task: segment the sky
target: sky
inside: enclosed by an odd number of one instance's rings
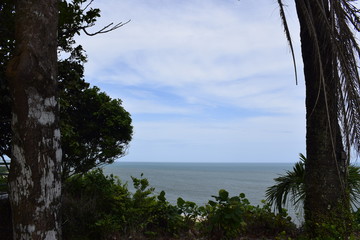
[[[85,65],[85,80],[98,87],[112,97],[122,99],[124,108],[132,115],[134,134],[128,150],[128,154],[118,161],[147,162],[297,162],[299,153],[305,153],[305,95],[297,18],[293,1],[287,1],[286,11],[294,43],[298,72],[298,86],[296,84],[291,54],[282,28],[277,1],[273,0],[101,0],[95,0],[92,6],[101,9],[101,17],[91,31],[95,31],[112,22],[116,23],[131,20],[128,24],[112,32],[91,37],[83,35],[77,38],[77,42],[83,46],[88,56],[88,61]]]

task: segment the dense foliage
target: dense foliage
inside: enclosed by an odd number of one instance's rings
[[[132,138],[131,115],[122,107],[121,99],[112,99],[96,87],[91,87],[84,79],[84,71],[83,64],[86,60],[86,56],[82,46],[75,43],[74,36],[93,26],[100,15],[100,10],[91,8],[87,0],[75,0],[69,1],[61,0],[58,5],[60,10],[58,36],[58,51],[63,57],[58,63],[58,76],[60,95],[60,118],[63,155],[63,178],[73,173],[84,173],[94,167],[103,164],[110,163],[126,154],[127,147]],[[11,100],[5,73],[7,64],[14,50],[14,1],[5,0],[0,2],[0,110],[0,155],[2,157],[11,157]]]
[[[62,139],[63,157],[63,174],[65,177],[72,173],[84,173],[96,166],[111,163],[116,159],[126,154],[127,147],[132,138],[132,130],[130,114],[122,107],[122,103],[120,99],[111,99],[106,93],[102,92],[96,87],[91,87],[83,80],[83,66],[75,62],[66,60],[59,63],[59,74],[60,102],[61,106],[60,111],[60,119]]]
[[[302,226],[296,227],[292,222],[286,211],[279,213],[272,212],[271,205],[263,201],[261,206],[252,206],[243,193],[236,196],[230,196],[226,190],[222,190],[203,206],[199,206],[193,202],[178,198],[176,205],[169,203],[166,199],[164,190],[157,194],[146,178],[132,178],[133,189],[113,175],[105,176],[99,168],[83,175],[77,174],[67,179],[64,186],[63,207],[63,231],[65,240],[132,239],[253,239],[269,239],[288,240],[295,239],[304,240],[309,239],[302,230]],[[335,237],[326,239],[340,239],[337,230],[332,224],[322,224]],[[353,215],[353,224],[356,230],[360,230],[360,212],[356,211]],[[359,239],[356,233],[349,239]],[[0,213],[7,211],[0,206]]]
[[[64,190],[63,217],[64,225],[63,230],[65,239],[171,239],[232,239],[242,236],[260,237],[264,236],[272,238],[286,236],[291,236],[295,234],[296,228],[286,213],[278,214],[271,212],[270,205],[265,203],[261,206],[252,206],[243,194],[231,198],[226,190],[220,190],[218,196],[212,196],[216,199],[203,206],[198,207],[195,203],[179,198],[176,205],[170,204],[166,199],[164,190],[157,195],[145,177],[133,178],[134,192],[128,191],[127,184],[122,183],[119,179],[111,175],[106,177],[100,169],[81,175],[75,175],[66,180]]]

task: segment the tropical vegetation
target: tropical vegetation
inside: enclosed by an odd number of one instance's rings
[[[252,206],[243,193],[236,196],[230,196],[226,190],[220,190],[217,195],[211,196],[215,198],[203,206],[198,206],[193,202],[178,198],[177,203],[172,204],[167,201],[165,191],[155,194],[155,189],[151,187],[147,179],[142,176],[138,178],[132,177],[134,191],[129,191],[126,183],[122,183],[119,178],[112,175],[106,176],[98,169],[82,175],[75,175],[67,179],[64,186],[63,207],[63,229],[64,239],[147,239],[233,239],[241,237],[258,237],[277,238],[294,237],[297,232],[295,224],[291,222],[291,218],[284,212],[280,214],[273,213],[269,204],[264,202],[261,206]]]
[[[129,192],[126,186],[113,176],[107,177],[98,170],[88,172],[92,168],[109,163],[124,155],[132,134],[130,114],[123,109],[120,100],[115,100],[86,83],[83,76],[83,64],[87,58],[81,46],[75,43],[74,36],[83,32],[88,35],[103,33],[121,27],[122,22],[109,29],[111,24],[96,33],[89,33],[88,29],[93,26],[100,15],[100,10],[89,7],[86,0],[59,1],[51,0],[17,1],[16,10],[13,0],[3,0],[0,4],[0,109],[0,156],[4,160],[6,156],[11,157],[13,162],[10,178],[10,199],[12,204],[15,238],[28,238],[33,235],[45,236],[51,234],[60,240],[61,234],[59,220],[61,179],[65,179],[63,200],[64,212],[64,236],[69,239],[148,238],[170,237],[232,239],[251,233],[268,234],[275,238],[293,237],[295,229],[283,210],[276,214],[271,212],[270,204],[252,207],[243,194],[231,197],[226,190],[221,190],[207,205],[198,207],[194,203],[179,199],[176,206],[166,201],[164,192],[156,195],[146,179],[133,178],[135,193]],[[359,169],[350,165],[351,151],[360,152],[360,82],[358,69],[360,52],[356,35],[359,31],[360,18],[358,9],[351,0],[295,0],[300,26],[300,36],[306,88],[306,159],[296,164],[293,170],[276,179],[277,184],[268,190],[268,199],[280,210],[289,199],[294,205],[304,203],[306,237],[314,239],[348,239],[358,224],[360,213],[351,213],[351,205],[355,206],[359,192]],[[38,111],[37,105],[54,115],[54,121],[41,124],[34,114],[23,114],[30,109],[31,113]],[[294,57],[293,47],[282,0],[278,0],[285,33]],[[63,141],[64,161],[61,163],[59,130]],[[58,61],[56,56],[60,51],[69,57]],[[58,112],[58,102],[49,100],[59,97],[62,107]],[[39,185],[39,179],[48,179],[48,184]],[[14,119],[11,133],[10,120],[12,115],[19,117]],[[33,196],[41,200],[31,205]],[[35,222],[40,229],[32,230]],[[39,103],[27,106],[25,102]],[[37,18],[30,15],[40,12]],[[60,177],[61,164],[64,170]],[[59,82],[60,91],[56,90]],[[73,229],[78,224],[80,229]],[[33,44],[25,44],[26,40]],[[18,30],[15,35],[15,25]]]
[[[309,234],[313,238],[326,236],[331,237],[331,232],[325,224],[333,225],[344,239],[352,230],[350,207],[350,199],[347,174],[352,151],[360,153],[360,79],[358,70],[360,51],[357,36],[360,30],[359,25],[360,21],[359,10],[355,5],[355,1],[343,0],[334,1],[326,0],[295,0],[295,4],[300,26],[301,49],[303,62],[306,91],[306,152],[307,158],[304,177],[304,190],[305,194],[304,205],[306,228]],[[278,0],[286,36],[293,51],[291,38],[284,9],[284,1]]]
[[[122,108],[120,100],[114,100],[95,87],[90,88],[83,80],[83,67],[86,57],[81,46],[75,44],[74,36],[81,31],[89,35],[99,34],[121,27],[120,23],[111,28],[109,25],[94,33],[89,33],[88,28],[94,25],[100,10],[89,7],[85,0],[61,1],[55,0],[19,1],[5,0],[0,2],[0,53],[0,105],[1,113],[0,132],[2,137],[0,141],[0,157],[5,161],[5,156],[12,159],[9,177],[9,199],[11,203],[14,239],[61,239],[60,213],[62,180],[72,174],[78,172],[85,172],[94,167],[109,163],[126,154],[127,146],[132,136],[132,130],[130,114]]]
[[[269,203],[275,207],[275,210],[280,211],[288,206],[289,206],[289,202],[293,206],[298,210],[302,209],[305,198],[305,185],[304,181],[305,175],[305,164],[307,160],[303,154],[300,154],[300,160],[294,165],[293,169],[288,171],[284,174],[274,179],[275,185],[269,187],[266,192],[266,199]],[[355,165],[350,164],[348,170],[349,170],[348,177],[347,181],[349,185],[350,200],[353,211],[357,211],[360,201],[360,167]]]
[[[100,9],[83,9],[82,4],[87,1],[81,0],[75,0],[71,2],[59,1],[59,19],[57,49],[64,57],[58,60],[58,82],[60,102],[60,125],[63,155],[62,168],[62,177],[65,178],[72,174],[79,173],[84,173],[95,167],[110,163],[126,154],[128,145],[132,138],[132,128],[130,114],[123,108],[121,99],[112,99],[105,93],[95,86],[91,87],[84,79],[84,69],[83,65],[86,61],[87,57],[81,45],[76,44],[74,36],[84,30],[89,34],[87,29],[93,26],[100,14]],[[13,54],[15,46],[15,19],[14,2],[6,0],[0,3],[0,22],[5,23],[0,30],[0,106],[1,110],[0,119],[0,155],[3,159],[11,157],[11,100],[5,68]]]

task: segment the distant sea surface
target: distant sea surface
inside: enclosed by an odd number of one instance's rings
[[[155,192],[159,193],[164,189],[166,199],[171,203],[176,203],[177,198],[180,197],[187,201],[192,201],[200,205],[204,205],[210,200],[212,195],[217,195],[220,189],[226,189],[232,197],[244,192],[252,205],[261,205],[261,200],[265,199],[265,193],[266,189],[274,184],[273,179],[293,168],[293,163],[175,163],[153,162],[117,162],[104,167],[104,174],[112,174],[119,177],[124,182],[128,182],[130,190],[132,186],[131,176],[139,178],[142,172],[144,177],[148,179],[151,186],[155,188]]]

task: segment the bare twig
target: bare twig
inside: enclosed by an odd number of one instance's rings
[[[121,22],[110,28],[108,28],[114,24],[115,23],[111,23],[107,25],[98,31],[97,31],[93,33],[90,33],[85,29],[90,26],[85,27],[81,28],[84,32],[86,35],[90,36],[94,36],[94,35],[106,33],[117,29],[129,23],[132,20],[128,20],[128,21],[124,23],[122,22]]]
[[[81,9],[84,11],[92,4],[94,0],[91,0],[85,7],[85,8]]]

